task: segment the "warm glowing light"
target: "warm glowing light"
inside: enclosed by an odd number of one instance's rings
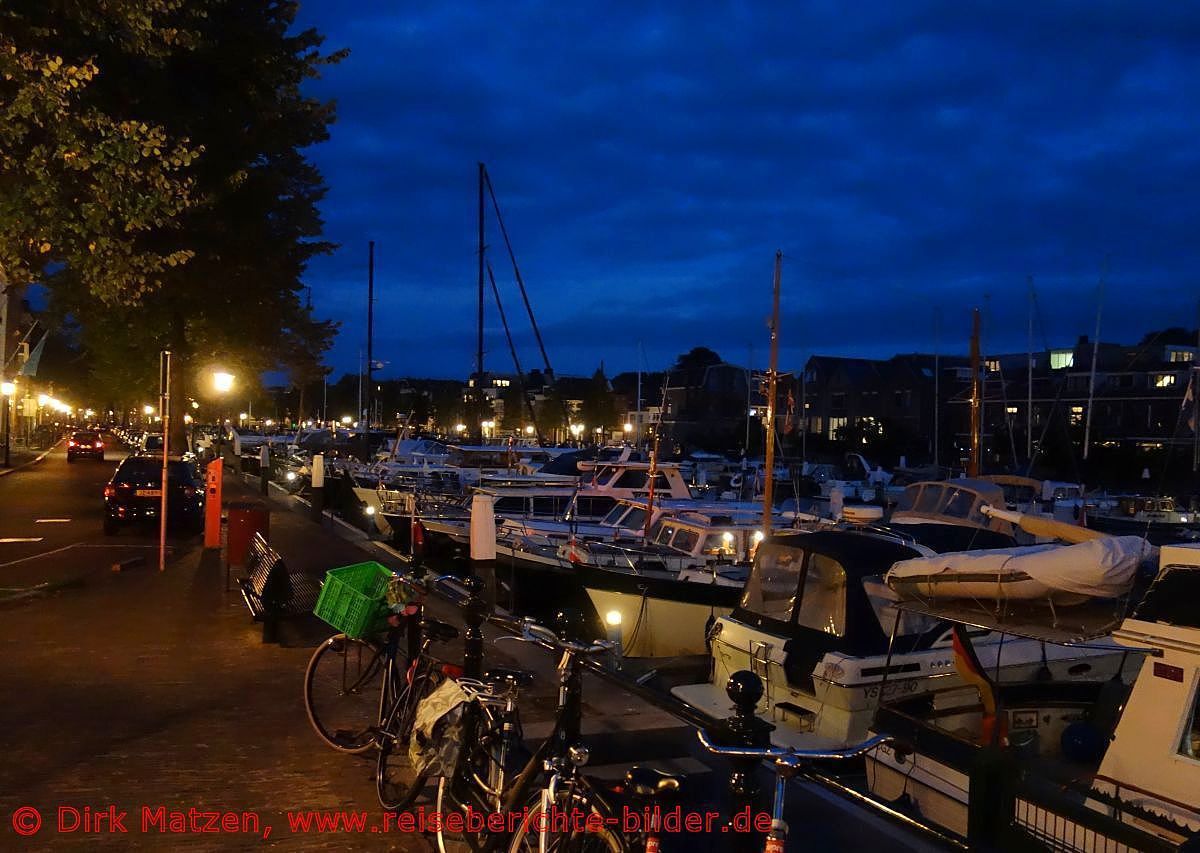
[[[38,394],[37,401],[39,406],[45,406],[50,398],[45,394]]]
[[[143,406],[143,413],[148,416],[153,414],[155,410],[153,406],[148,404]]]
[[[734,538],[732,532],[727,531],[722,534],[722,541],[727,545],[732,543]]]
[[[605,615],[605,621],[608,626],[613,627],[621,626],[622,621],[622,616],[620,612],[616,610],[610,610]]]
[[[195,410],[199,408],[199,404],[198,402],[193,400],[191,403],[191,408]]]
[[[455,431],[459,433],[465,432],[466,428],[465,424],[460,423],[455,426]]]
[[[189,414],[185,414],[184,417],[184,422],[188,424],[192,423],[193,419],[191,415]]]
[[[296,480],[297,476],[296,472],[292,471],[288,471],[285,476],[285,479],[290,482]]]
[[[753,538],[755,544],[761,543],[764,539],[764,535],[762,531],[755,531]]]
[[[248,419],[248,417],[247,413],[243,412],[239,414],[239,420],[243,420],[243,421]]]
[[[314,422],[311,420],[305,421],[305,425],[308,429],[312,427]]]
[[[628,433],[633,430],[633,423],[626,422],[623,426],[624,432]]]
[[[270,419],[268,419],[264,421],[264,425],[266,426],[270,426],[274,425],[274,420]]]
[[[13,396],[16,392],[16,386],[14,382],[6,381],[0,384],[0,394],[7,397]]]
[[[374,506],[368,505],[364,508],[365,514],[369,516],[373,516],[376,511]]]
[[[347,415],[341,418],[341,423],[345,425],[349,425],[352,423],[353,419],[351,416]]]
[[[221,371],[213,372],[213,387],[217,393],[226,393],[232,390],[234,382],[234,376],[227,372]]]
[[[531,435],[535,432],[534,426],[529,425],[525,427],[526,434]]]

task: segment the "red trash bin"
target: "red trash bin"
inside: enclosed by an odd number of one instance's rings
[[[250,544],[255,534],[260,533],[269,541],[269,507],[263,502],[236,502],[228,504],[228,520],[226,561],[228,565],[245,566]]]

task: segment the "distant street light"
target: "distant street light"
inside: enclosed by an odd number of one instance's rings
[[[633,424],[629,422],[625,422],[623,426],[624,433],[630,433],[633,429]]]
[[[535,431],[534,425],[529,425],[524,428],[527,435],[533,435]]]
[[[341,423],[344,425],[349,425],[352,423],[353,419],[351,416],[347,415],[341,418]]]
[[[0,395],[2,395],[3,415],[2,422],[4,448],[3,453],[3,463],[5,468],[10,467],[10,413],[11,399],[16,393],[16,383],[9,381],[2,381],[0,385]]]
[[[155,410],[152,405],[146,404],[143,408],[144,415],[149,416],[153,414]]]

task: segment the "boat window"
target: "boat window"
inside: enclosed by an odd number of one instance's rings
[[[797,620],[798,624],[836,636],[843,636],[845,631],[846,589],[846,573],[840,563],[825,555],[814,553],[810,557],[801,592],[801,598]]]
[[[643,509],[636,507],[630,510],[628,514],[621,523],[620,526],[627,529],[635,529],[640,530],[644,528],[647,512]]]
[[[653,541],[658,544],[668,544],[671,537],[675,532],[676,528],[670,526],[664,525],[660,522],[656,527],[658,532],[652,529]]]
[[[706,538],[703,549],[703,553],[707,555],[718,555],[733,556],[735,552],[734,545],[734,539],[732,536],[726,541],[724,533],[710,533]]]
[[[620,477],[614,484],[614,488],[621,488],[640,489],[645,487],[648,480],[648,476],[646,471],[633,469],[624,471]]]
[[[956,489],[948,495],[943,513],[950,517],[964,519],[968,517],[976,495],[972,492]]]
[[[556,517],[560,514],[563,508],[561,499],[549,496],[533,497],[533,514],[538,515]]]
[[[919,497],[922,487],[913,485],[905,489],[898,502],[896,512],[906,512],[914,509]]]
[[[522,513],[526,512],[526,505],[524,497],[514,496],[504,496],[496,499],[494,508],[497,513]]]
[[[699,533],[695,531],[687,529],[680,529],[672,543],[673,548],[682,552],[691,554],[699,540]]]
[[[670,485],[666,476],[660,473],[656,475],[654,482],[655,491],[660,494],[667,493],[670,489]]]
[[[939,512],[944,495],[944,490],[939,486],[926,485],[922,490],[914,505],[913,510],[917,512],[935,514]]]
[[[805,551],[796,548],[774,545],[765,545],[759,549],[756,562],[744,589],[740,608],[780,621],[789,622],[793,611]]]
[[[609,511],[600,523],[611,526],[615,526],[620,519],[630,507],[625,504],[618,504]]]
[[[1200,760],[1200,685],[1194,692],[1189,718],[1184,729],[1178,753],[1187,757]]]
[[[618,469],[606,466],[602,468],[595,473],[594,482],[598,485],[606,485],[614,476]]]

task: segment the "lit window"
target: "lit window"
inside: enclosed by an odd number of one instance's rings
[[[1077,425],[1083,422],[1084,408],[1083,406],[1071,406],[1070,421],[1073,425]]]
[[[1074,354],[1073,350],[1056,350],[1050,352],[1050,365],[1051,369],[1060,369],[1073,367]]]
[[[1195,353],[1191,350],[1169,350],[1167,360],[1174,363],[1183,362],[1191,362],[1195,360]]]
[[[1018,406],[1006,406],[1006,413],[1010,415],[1014,415],[1018,413]]]
[[[829,419],[829,438],[838,438],[838,431],[845,427],[849,420],[845,417],[835,417]]]
[[[1154,378],[1155,387],[1162,388],[1174,386],[1176,382],[1176,378],[1175,374],[1157,374]]]
[[[985,361],[985,368],[987,372],[994,373],[1000,373],[1000,361],[997,359],[990,359]]]

